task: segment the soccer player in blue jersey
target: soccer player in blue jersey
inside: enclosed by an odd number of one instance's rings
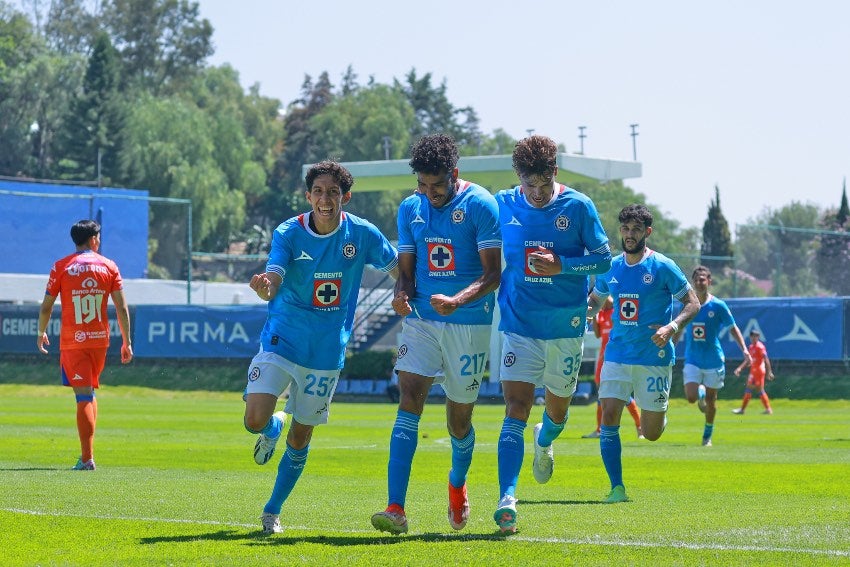
[[[593,202],[585,195],[557,182],[557,146],[549,137],[534,135],[519,141],[513,150],[513,166],[521,185],[497,193],[505,262],[498,297],[501,316],[502,354],[500,376],[506,409],[498,444],[498,475],[501,496],[493,517],[503,533],[515,533],[517,520],[516,489],[524,454],[524,433],[534,401],[534,388],[545,386],[545,407],[541,421],[533,429],[534,447],[533,475],[538,483],[546,483],[552,475],[554,464],[552,443],[565,429],[581,363],[587,310],[588,275],[604,273],[610,268],[611,256],[607,238]]]
[[[712,282],[711,272],[706,266],[699,266],[692,272],[692,284],[700,304],[700,310],[692,321],[682,330],[685,341],[685,361],[683,372],[685,394],[689,403],[697,402],[700,410],[705,413],[705,424],[702,439],[702,446],[711,446],[718,390],[724,387],[725,373],[725,358],[720,339],[721,332],[728,328],[732,337],[740,348],[746,361],[752,361],[743,336],[725,302],[709,293],[709,288]]]
[[[454,139],[438,134],[424,136],[412,148],[410,165],[417,178],[417,191],[400,204],[398,216],[399,246],[399,275],[392,304],[398,314],[404,316],[396,368],[399,374],[400,398],[396,419],[391,433],[388,472],[388,507],[370,518],[375,529],[396,534],[408,531],[405,503],[413,457],[417,446],[419,422],[431,385],[439,382],[446,394],[447,427],[451,438],[452,462],[448,485],[449,499],[448,520],[453,529],[459,530],[466,526],[469,514],[466,479],[471,462],[475,440],[471,419],[485,367],[489,345],[495,289],[499,286],[501,266],[501,240],[497,205],[493,196],[482,187],[458,178],[458,152]]]
[[[272,456],[288,415],[292,417],[272,494],[264,508],[261,520],[266,534],[282,532],[279,517],[282,506],[299,478],[307,460],[310,439],[315,426],[327,423],[330,405],[344,360],[344,351],[350,336],[364,265],[369,264],[396,277],[398,265],[397,252],[376,227],[367,221],[342,211],[343,205],[349,202],[354,181],[349,171],[334,161],[323,161],[311,167],[306,174],[306,198],[312,210],[284,222],[275,229],[265,272],[252,277],[250,286],[260,298],[269,302],[268,314],[260,339],[260,350],[250,364],[245,395],[246,405],[244,423],[247,430],[259,435],[254,451],[255,462],[266,464]],[[285,410],[275,413],[276,402],[288,386],[290,390]]]
[[[699,301],[683,273],[670,259],[646,247],[646,240],[652,233],[652,214],[645,206],[634,204],[622,209],[618,217],[623,253],[614,258],[610,270],[596,279],[594,289],[588,297],[589,312],[594,315],[607,295],[611,295],[614,303],[613,325],[602,368],[599,392],[603,412],[600,436],[600,449],[603,463],[611,484],[611,490],[604,502],[614,503],[628,501],[623,481],[619,427],[623,409],[633,393],[641,412],[641,429],[646,439],[654,441],[661,437],[665,427],[674,353],[671,337],[699,312]],[[673,318],[673,297],[683,303],[681,311]]]

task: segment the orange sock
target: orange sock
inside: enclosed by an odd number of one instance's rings
[[[743,397],[741,409],[745,409],[749,402],[751,398],[751,394],[750,392],[746,392]]]
[[[762,400],[763,405],[767,411],[772,411],[771,408],[769,399],[766,393],[767,392],[762,392],[760,396],[761,402]]]
[[[626,407],[634,420],[636,427],[640,428],[640,414],[636,403],[633,399]]]
[[[93,443],[95,428],[95,403],[91,400],[82,400],[77,402],[77,412],[76,416],[78,432],[81,446],[81,458],[84,463],[93,459]]]
[[[597,403],[597,407],[596,418],[597,424],[596,431],[598,432],[600,431],[601,425],[602,411],[601,404]]]

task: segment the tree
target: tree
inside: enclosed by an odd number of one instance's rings
[[[125,117],[125,107],[118,90],[120,79],[120,63],[118,54],[105,32],[97,35],[88,64],[81,91],[74,97],[62,131],[63,142],[60,154],[63,158],[61,178],[76,180],[92,180],[101,175],[110,183],[122,178],[118,158]]]
[[[90,53],[93,41],[98,35],[100,27],[99,14],[88,11],[87,0],[53,0],[50,5],[44,28],[44,36],[48,46],[54,51],[64,54],[76,54],[86,56]]]
[[[719,187],[715,184],[715,197],[709,206],[707,218],[702,228],[702,241],[700,262],[714,271],[722,273],[723,269],[731,264],[731,259],[717,259],[717,257],[730,257],[734,255],[728,223],[720,207]]]
[[[820,285],[842,296],[850,295],[850,239],[850,210],[848,206],[845,181],[842,191],[842,196],[839,208],[836,212],[828,211],[823,215],[821,226],[826,232],[820,235],[819,241],[820,245],[817,252],[817,274]]]

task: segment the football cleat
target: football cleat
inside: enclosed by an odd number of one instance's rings
[[[371,518],[371,522],[374,528],[380,531],[390,533],[394,535],[405,533],[408,531],[408,524],[405,513],[402,507],[396,504],[391,504],[385,511],[374,514]]]
[[[470,509],[468,500],[466,484],[461,487],[454,487],[449,481],[448,486],[449,497],[448,520],[452,528],[456,530],[461,530],[466,526],[469,516]]]
[[[611,490],[609,494],[603,502],[608,504],[615,503],[625,502],[629,500],[628,496],[626,494],[625,489],[623,485],[617,485]]]
[[[737,409],[733,409],[732,412],[734,414],[740,415],[744,414],[744,409],[742,408],[735,408]]]
[[[259,465],[264,465],[271,459],[274,454],[276,445],[278,441],[283,434],[283,430],[285,426],[287,416],[282,410],[273,414],[273,418],[277,418],[282,422],[281,429],[281,434],[275,438],[268,437],[261,433],[256,442],[254,450],[254,460]]]
[[[517,529],[516,524],[517,512],[516,507],[517,499],[507,494],[501,498],[493,517],[496,523],[502,533],[516,533]]]
[[[583,435],[582,434],[582,438],[599,438],[600,436],[600,432],[598,431],[593,431],[593,432]]]
[[[703,438],[702,441],[702,446],[706,446],[708,447],[712,446],[712,442],[711,438]]]
[[[96,466],[93,459],[84,462],[80,456],[77,462],[72,468],[71,470],[78,470],[91,471],[96,470]]]
[[[261,520],[264,534],[269,535],[283,532],[280,522],[278,514],[266,513],[262,513]]]
[[[535,425],[533,432],[535,454],[533,464],[533,474],[536,481],[541,484],[547,483],[553,474],[554,464],[553,449],[551,444],[549,447],[541,447],[538,443],[539,434],[542,428],[542,422]]]

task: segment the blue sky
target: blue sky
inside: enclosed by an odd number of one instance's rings
[[[449,99],[457,106],[471,105],[477,110],[485,133],[501,126],[514,137],[523,137],[529,128],[552,137],[573,152],[579,149],[578,126],[586,126],[585,155],[629,159],[633,158],[629,124],[638,123],[637,157],[643,164],[644,177],[626,182],[687,226],[702,226],[716,182],[720,187],[722,208],[733,228],[769,206],[778,207],[794,200],[826,206],[838,205],[843,179],[850,169],[850,122],[847,57],[850,53],[850,3],[816,0],[812,2],[719,0],[711,3],[611,0],[606,2],[467,0],[432,0],[420,3],[378,0],[306,2],[267,0],[200,0],[201,14],[215,26],[213,64],[228,63],[238,70],[244,86],[259,83],[262,93],[287,103],[297,97],[305,73],[315,77],[326,69],[336,83],[350,63],[363,82],[370,76],[387,83],[413,68],[447,82]]]

